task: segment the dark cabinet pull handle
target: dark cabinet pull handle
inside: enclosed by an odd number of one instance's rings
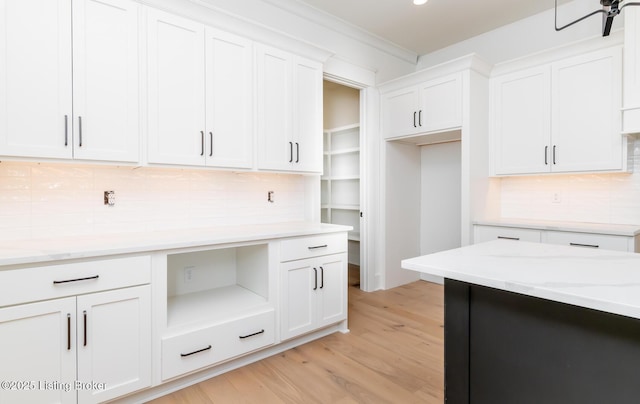
[[[65,115],[64,118],[64,128],[65,142],[64,144],[66,148],[68,145],[68,115]]]
[[[584,247],[595,248],[599,248],[599,245],[589,244],[576,243],[570,242],[569,245],[572,246]]]
[[[546,165],[548,165],[548,146],[545,146],[544,155],[545,166]]]
[[[66,280],[58,281],[54,280],[53,283],[54,284],[60,284],[74,282],[98,279],[99,277],[99,275],[95,275],[90,277],[80,278]]]
[[[204,142],[205,142],[204,135],[204,131],[201,131],[201,156],[204,156],[204,151],[205,147]]]
[[[517,237],[498,236],[497,238],[500,239],[514,240],[518,241],[521,239]]]
[[[329,246],[326,244],[322,245],[314,246],[309,246],[308,249],[311,250],[323,248],[327,248]]]
[[[421,119],[422,111],[421,109],[418,113],[418,126],[420,127],[422,126]]]
[[[556,145],[554,145],[553,148],[553,154],[552,161],[555,166],[556,162]]]
[[[83,329],[83,335],[84,341],[83,346],[87,346],[87,313],[85,309],[83,312],[83,320],[84,324]]]
[[[290,158],[289,162],[292,163],[293,161],[293,142],[289,142],[290,146]]]
[[[199,353],[206,351],[211,349],[213,347],[210,345],[206,346],[208,347],[198,350],[188,353],[185,354],[181,353],[180,356],[182,357],[186,357]]]
[[[70,350],[71,348],[71,315],[69,312],[67,315],[67,334],[68,332],[67,339],[67,350]]]
[[[263,329],[259,331],[248,335],[240,336],[239,335],[239,339],[244,339],[248,338],[261,334],[262,334],[266,331]]]
[[[416,116],[417,112],[415,111],[414,110],[413,119],[413,125],[415,129],[417,127],[416,122]]]
[[[209,132],[210,138],[210,153],[209,155],[210,157],[213,156],[213,136],[212,132]]]
[[[82,117],[80,116],[78,117],[79,125],[79,147],[82,147],[83,143],[82,132]]]
[[[324,270],[322,266],[318,267],[320,268],[321,278],[320,288],[321,290],[324,286]]]
[[[314,286],[313,290],[317,290],[318,288],[318,283],[317,274],[318,276],[317,269],[315,268],[313,268],[314,272]]]
[[[300,143],[296,142],[296,163],[299,163],[299,155],[300,149],[299,144]]]

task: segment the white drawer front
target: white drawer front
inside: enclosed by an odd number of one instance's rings
[[[589,248],[597,248],[611,250],[634,252],[633,237],[584,233],[565,232],[557,231],[546,231],[546,243],[568,245]]]
[[[510,239],[533,242],[541,242],[541,231],[532,229],[515,228],[509,227],[487,226],[482,226],[476,225],[474,228],[474,242],[477,243],[500,239]]]
[[[275,316],[274,309],[270,311],[236,320],[180,335],[162,339],[162,379],[167,380],[244,354],[275,343]]]
[[[281,241],[281,262],[302,259],[330,254],[347,252],[347,232],[306,237],[288,239]]]
[[[0,271],[0,307],[34,301],[77,295],[150,283],[151,273],[151,264],[150,255],[87,261]]]

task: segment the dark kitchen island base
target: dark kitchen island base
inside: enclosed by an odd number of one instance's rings
[[[445,279],[445,391],[447,404],[565,404],[640,403],[640,320],[632,318],[453,280]]]

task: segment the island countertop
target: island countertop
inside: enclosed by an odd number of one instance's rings
[[[531,296],[640,319],[640,254],[508,240],[496,240],[455,249],[403,260],[401,264],[403,268],[428,274]]]

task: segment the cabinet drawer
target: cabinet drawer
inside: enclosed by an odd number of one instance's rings
[[[151,264],[150,255],[102,260],[90,260],[83,262],[78,262],[0,271],[0,307],[28,302],[83,294],[149,283],[151,274]]]
[[[541,231],[539,230],[518,228],[490,226],[480,226],[476,225],[474,229],[474,243],[484,242],[502,238],[533,242],[541,242]]]
[[[221,362],[250,352],[275,343],[275,314],[273,308],[272,310],[233,321],[209,327],[196,331],[168,338],[162,339],[162,379],[165,380]]]
[[[634,247],[633,238],[625,236],[608,235],[584,233],[565,232],[557,231],[547,231],[545,242],[553,244],[570,245],[580,247],[605,249],[610,250],[625,251],[634,252]]]
[[[289,239],[281,241],[281,262],[307,258],[337,253],[347,252],[347,237],[346,233],[337,233],[308,237]]]

